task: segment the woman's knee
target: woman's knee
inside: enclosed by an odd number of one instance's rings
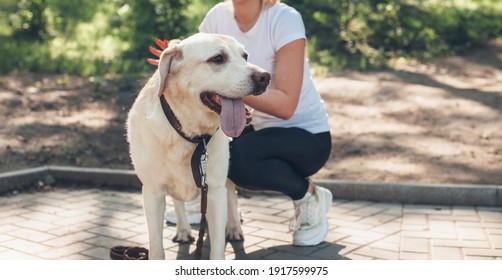
[[[241,187],[248,188],[257,188],[255,187],[260,184],[255,181],[259,178],[255,173],[254,175],[253,169],[247,168],[244,166],[240,164],[232,164],[231,162],[230,166],[228,176],[235,184]]]

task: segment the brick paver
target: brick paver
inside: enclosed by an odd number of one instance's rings
[[[227,259],[326,259],[330,260],[343,259],[365,260],[370,259],[446,259],[502,259],[502,208],[431,205],[416,205],[393,203],[376,203],[368,201],[357,201],[335,200],[328,214],[330,230],[325,242],[313,247],[295,247],[291,245],[292,236],[289,232],[289,219],[294,213],[292,204],[285,196],[247,195],[238,199],[243,218],[244,243],[227,243]],[[90,188],[85,189],[55,188],[50,191],[37,193],[23,193],[0,197],[0,259],[109,259],[109,249],[115,245],[147,246],[147,232],[143,214],[140,193],[115,191]],[[164,241],[167,259],[192,259],[196,244],[181,245],[170,241],[175,233],[175,227],[166,225]],[[193,237],[197,236],[197,227],[193,226]],[[168,206],[172,206],[171,200],[167,199]],[[208,250],[206,241],[205,257]]]

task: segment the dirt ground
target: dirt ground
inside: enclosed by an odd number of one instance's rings
[[[350,72],[316,79],[316,85],[325,102],[329,114],[332,133],[333,149],[327,164],[314,178],[381,182],[502,184],[502,39],[461,56],[445,58],[429,64],[416,63],[396,65],[395,70],[366,73]],[[131,77],[115,81],[94,80],[66,75],[46,75],[27,73],[12,73],[0,78],[0,172],[47,165],[61,165],[131,169],[124,126],[127,113],[145,79]]]

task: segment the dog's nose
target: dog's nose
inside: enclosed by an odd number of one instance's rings
[[[270,75],[268,72],[256,72],[252,74],[252,78],[256,85],[263,88],[263,90],[266,89],[266,88],[269,84],[271,76]]]

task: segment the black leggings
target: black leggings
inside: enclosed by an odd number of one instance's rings
[[[331,137],[329,132],[314,134],[299,128],[285,128],[275,127],[254,131],[253,126],[248,126],[240,137],[234,139],[230,144],[230,159],[229,178],[240,187],[256,190],[271,190],[281,192],[296,200],[301,199],[308,190],[308,177],[320,170],[329,158],[331,147]]]

